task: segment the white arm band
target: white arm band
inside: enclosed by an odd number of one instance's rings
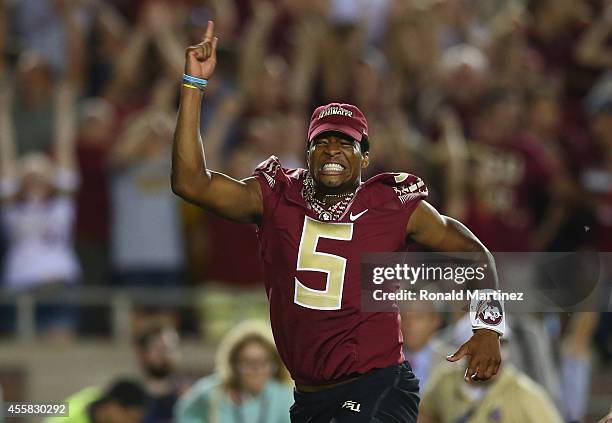
[[[470,303],[470,317],[472,330],[483,329],[488,329],[496,332],[502,337],[505,331],[505,315],[503,303],[500,292],[492,289],[483,289],[475,291]]]

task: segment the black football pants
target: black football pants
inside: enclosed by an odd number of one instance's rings
[[[295,402],[290,410],[291,423],[412,423],[416,423],[419,403],[419,383],[407,361],[403,363],[382,369],[376,369],[362,376],[357,380],[321,391],[309,393],[295,390],[294,395]]]

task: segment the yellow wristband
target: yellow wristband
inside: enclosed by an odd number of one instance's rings
[[[184,83],[182,84],[185,88],[186,87],[194,89],[201,91],[204,91],[199,88],[193,85],[189,85],[189,84]]]

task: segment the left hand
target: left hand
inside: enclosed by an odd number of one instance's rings
[[[486,329],[480,329],[475,331],[472,337],[465,343],[451,356],[447,356],[447,360],[451,362],[455,362],[466,356],[470,356],[465,376],[465,381],[486,381],[497,374],[501,361],[499,336],[496,332]]]

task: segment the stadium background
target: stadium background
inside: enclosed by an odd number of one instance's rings
[[[1,0],[0,5],[0,78],[2,82],[2,131],[11,125],[18,154],[53,153],[59,126],[67,128],[81,181],[70,210],[75,213],[70,245],[78,255],[80,277],[43,279],[28,287],[7,283],[5,269],[0,307],[0,380],[6,401],[48,401],[61,399],[85,385],[105,383],[122,374],[139,375],[130,340],[150,319],[163,320],[179,330],[184,354],[180,370],[188,379],[211,372],[215,347],[222,334],[242,319],[267,318],[254,228],[222,221],[180,201],[169,188],[170,150],[185,46],[198,42],[208,19],[214,19],[220,39],[217,70],[205,93],[202,120],[208,166],[239,178],[249,176],[256,165],[273,153],[288,167],[304,165],[306,127],[312,106],[336,100],[357,104],[369,119],[372,163],[366,177],[382,171],[407,171],[423,177],[430,189],[430,201],[443,212],[464,222],[494,251],[612,251],[612,2],[601,0],[202,0],[165,1],[161,0]],[[549,359],[554,362],[573,352],[587,367],[585,422],[605,415],[612,401],[611,324],[610,314],[576,313],[533,317],[550,336]],[[4,218],[2,254],[6,259],[12,249],[9,222]],[[56,95],[66,84],[75,91],[74,103],[60,104]],[[46,305],[56,320],[39,321]]]

